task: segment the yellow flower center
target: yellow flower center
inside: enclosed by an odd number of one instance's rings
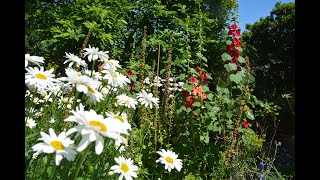
[[[106,62],[110,65],[114,65],[112,61],[110,61]]]
[[[36,78],[44,80],[48,79],[47,78],[46,76],[40,73],[39,73],[35,75],[36,77]]]
[[[130,100],[125,100],[124,102],[127,104],[131,103],[130,102]]]
[[[63,150],[64,148],[63,144],[59,141],[53,141],[49,144],[57,150]]]
[[[119,120],[123,123],[124,123],[124,119],[120,116],[116,116],[118,115],[114,116],[114,118]]]
[[[94,89],[89,86],[87,88],[89,89],[87,90],[94,94]]]
[[[129,167],[124,163],[122,165],[121,163],[121,168],[125,173],[129,171]]]
[[[78,78],[79,77],[83,75],[81,73],[77,73]]]
[[[115,78],[117,78],[119,76],[115,73],[111,72],[111,75]]]
[[[173,159],[170,157],[166,157],[166,159],[165,157],[166,161],[172,164],[173,163]]]
[[[31,124],[27,121],[26,120],[26,125],[30,125]]]
[[[89,125],[93,126],[97,126],[100,127],[100,131],[105,132],[107,131],[107,128],[103,123],[93,120],[89,122]]]

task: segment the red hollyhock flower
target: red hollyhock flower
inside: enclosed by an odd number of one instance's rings
[[[186,97],[190,95],[189,91],[185,90],[182,91],[182,96]]]
[[[233,44],[238,47],[241,47],[241,43],[239,39],[240,38],[233,38]]]
[[[201,71],[199,66],[198,66],[195,68],[196,72],[200,72]]]
[[[189,103],[191,102],[186,101],[185,100],[184,105],[186,108],[186,109],[190,108],[192,111],[193,109],[194,108],[192,104]]]
[[[201,76],[203,79],[207,78],[206,73],[207,72],[203,72],[202,71]]]
[[[207,84],[207,79],[206,77],[203,81],[204,84]]]
[[[129,69],[130,70],[126,70],[126,75],[125,73],[126,77],[133,76],[133,72]]]
[[[240,29],[238,29],[232,32],[234,33],[231,33],[235,36],[240,36],[240,31],[241,33]]]
[[[232,55],[231,53],[230,55],[236,58],[237,60],[239,57],[241,52],[239,50],[236,50],[232,51]]]
[[[234,64],[238,65],[238,58],[233,57],[231,61],[232,64]]]
[[[234,31],[238,28],[237,24],[233,24],[228,27],[229,29],[228,35],[231,35],[233,31]]]
[[[191,105],[197,100],[192,96],[188,96],[187,99],[190,103]]]
[[[241,124],[247,129],[248,129],[248,126],[249,124],[247,120],[243,120],[245,121]]]
[[[199,114],[195,114],[194,116],[195,118],[199,118]]]
[[[197,76],[197,79],[200,83],[202,80],[201,76],[200,75],[198,78]]]
[[[238,24],[233,24],[230,26],[229,27],[228,35],[240,36],[240,30],[237,25]]]
[[[235,44],[231,43],[233,44],[227,45],[227,48],[228,54],[232,55],[232,54],[235,49]]]
[[[195,83],[197,79],[195,77],[191,77],[190,80],[191,83]]]

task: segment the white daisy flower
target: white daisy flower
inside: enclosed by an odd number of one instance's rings
[[[27,67],[29,63],[35,64],[36,65],[40,65],[44,63],[44,59],[43,57],[35,56],[30,56],[30,54],[25,54],[25,67]]]
[[[181,159],[177,159],[178,155],[174,154],[176,153],[170,150],[167,150],[161,149],[161,151],[157,151],[157,153],[161,156],[160,158],[156,160],[156,163],[160,162],[161,163],[165,165],[165,169],[171,172],[171,169],[176,169],[180,172],[181,169],[183,164]]]
[[[129,108],[131,108],[135,109],[135,105],[139,104],[138,103],[136,100],[130,97],[125,95],[126,94],[120,94],[122,95],[118,95],[116,98],[118,99],[117,102],[119,105],[123,105]]]
[[[71,134],[73,132],[64,132],[66,131],[61,132],[58,136],[56,134],[52,128],[50,128],[49,131],[49,135],[43,132],[40,132],[40,133],[42,137],[38,139],[44,141],[33,146],[32,147],[33,151],[36,151],[36,154],[45,153],[56,153],[56,155],[55,162],[57,166],[59,165],[63,157],[72,162],[75,158],[76,153],[77,153],[71,145],[74,144],[74,141],[67,137],[67,136]]]
[[[107,79],[109,85],[113,86],[114,87],[119,87],[117,86],[123,87],[123,85],[131,83],[130,82],[130,81],[127,77],[123,75],[118,72],[111,72],[107,71],[103,70],[105,71],[100,71],[107,74],[105,75],[104,75],[103,79]]]
[[[103,99],[103,97],[102,93],[97,90],[98,86],[93,85],[89,86],[91,85],[87,86],[88,91],[87,92],[86,94],[89,98],[90,102],[94,102],[92,103],[96,104],[96,102],[101,102],[99,101]]]
[[[53,68],[49,70],[45,71],[43,66],[41,66],[40,69],[37,67],[30,67],[26,68],[27,73],[25,73],[25,83],[28,87],[28,85],[32,87],[33,86],[39,90],[42,90],[46,88],[47,87],[52,87],[55,85],[53,84],[59,81],[53,77],[55,77],[55,74],[53,74],[54,69]]]
[[[88,60],[89,62],[97,60],[99,57],[101,61],[103,59],[108,59],[109,57],[108,53],[110,52],[108,51],[104,51],[106,52],[100,51],[99,52],[99,48],[91,47],[89,44],[89,48],[85,48],[84,57],[88,56]]]
[[[118,113],[115,114],[111,112],[105,112],[106,115],[108,120],[114,121],[114,123],[120,123],[119,127],[120,127],[125,131],[131,130],[131,125],[128,123],[127,118],[127,114],[123,112],[122,114]]]
[[[91,77],[91,71],[92,73],[92,78],[95,80],[102,80],[102,74],[99,72],[97,72],[93,70],[93,73],[91,70],[87,69],[83,69],[83,74],[88,75],[86,76]]]
[[[118,69],[116,68],[120,68],[121,69],[122,68],[120,64],[119,65],[119,61],[112,59],[108,60],[110,59],[104,59],[104,61],[101,67],[105,70],[104,71],[114,72]]]
[[[69,69],[65,69],[66,73],[68,77],[61,77],[60,80],[64,81],[68,81],[69,84],[75,84],[76,86],[76,90],[80,92],[82,92],[86,94],[88,91],[88,86],[96,85],[98,86],[102,83],[99,81],[93,80],[93,79],[85,75],[82,75],[81,72],[79,72],[71,68],[67,68]]]
[[[37,123],[31,118],[26,117],[25,120],[25,122],[26,126],[32,129],[32,128],[36,127]]]
[[[114,165],[109,169],[112,170],[116,173],[120,173],[119,180],[122,180],[123,178],[123,177],[127,180],[132,180],[133,178],[131,177],[137,177],[137,173],[136,172],[134,172],[138,170],[138,166],[137,166],[133,164],[133,160],[130,159],[132,158],[127,159],[122,156],[117,157],[119,158],[115,158],[115,160],[118,164],[119,165]]]
[[[137,97],[139,102],[143,105],[145,105],[145,107],[150,106],[150,109],[152,109],[152,104],[156,104],[154,105],[158,107],[159,98],[154,98],[152,93],[148,93],[144,90],[141,91],[143,92],[138,93]]]
[[[70,67],[68,68],[72,67],[73,64],[76,64],[76,68],[77,67],[79,68],[80,66],[87,67],[87,63],[83,60],[77,56],[71,53],[69,53],[65,52],[67,60],[65,60],[63,64],[65,64],[69,62],[70,62],[68,67]]]
[[[82,138],[77,148],[78,151],[83,151],[91,142],[95,141],[95,151],[97,155],[101,154],[104,146],[104,140],[103,136],[111,138],[115,140],[119,140],[123,141],[124,137],[121,136],[120,133],[127,133],[123,131],[117,125],[106,119],[101,115],[96,113],[95,111],[91,109],[90,111],[84,111],[84,108],[81,103],[79,107],[75,110],[77,111],[70,111],[74,114],[73,115],[68,117],[65,121],[77,122],[79,125],[73,128],[71,129],[73,129],[80,132],[82,136]]]

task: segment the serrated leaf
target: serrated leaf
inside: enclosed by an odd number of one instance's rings
[[[229,72],[233,71],[237,69],[237,65],[236,65],[232,63],[227,63],[229,64],[225,64],[224,66],[228,72]]]
[[[239,56],[238,61],[240,63],[245,63],[245,59],[241,56]]]
[[[223,61],[230,61],[232,58],[229,54],[225,53],[224,52],[221,56]]]
[[[179,79],[181,80],[185,79],[185,74],[184,73],[179,75]]]
[[[190,68],[189,70],[192,74],[199,75],[198,71],[197,73],[196,70],[194,68]]]
[[[185,83],[183,87],[184,88],[188,91],[191,92],[191,91],[193,87],[194,86],[189,83]]]
[[[200,107],[201,105],[199,101],[195,102],[193,104],[194,107]]]
[[[230,80],[236,83],[237,84],[239,84],[242,80],[243,79],[239,73],[235,74],[232,74],[229,76]]]
[[[200,109],[199,108],[194,110],[191,112],[194,114],[199,114],[200,113]]]
[[[202,86],[202,90],[203,92],[207,92],[210,91],[208,86]]]
[[[208,94],[207,96],[208,100],[210,100],[211,101],[213,97],[213,94]]]

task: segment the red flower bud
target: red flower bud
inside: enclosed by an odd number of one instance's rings
[[[249,124],[247,120],[243,120],[245,121],[241,124],[247,129],[248,129],[248,126]]]
[[[200,67],[198,66],[195,68],[196,72],[200,72]]]
[[[190,94],[187,90],[183,90],[182,92],[182,96],[186,97],[190,95]]]
[[[191,83],[195,83],[197,79],[195,77],[191,77],[190,80]]]

